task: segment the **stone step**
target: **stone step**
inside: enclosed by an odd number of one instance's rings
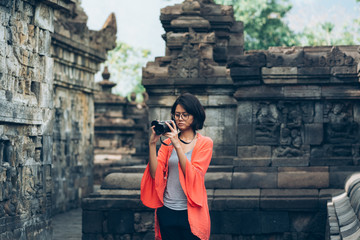
[[[329,188],[329,173],[326,168],[318,167],[309,167],[305,168],[301,167],[297,168],[292,167],[287,168],[265,167],[245,167],[241,168],[224,165],[215,165],[209,167],[207,174],[205,176],[205,184],[208,189],[251,189],[255,188],[270,189],[280,188],[283,189],[325,189]],[[102,184],[102,188],[108,188],[113,189],[117,188],[124,189],[139,189],[142,176],[145,169],[146,165],[141,165],[137,166],[132,166],[117,168],[112,168],[109,173],[105,178]]]
[[[257,188],[255,189],[208,189],[207,191],[209,206],[214,211],[221,210],[221,211],[225,210],[229,211],[243,209],[268,209],[287,210],[291,209],[299,211],[299,209],[308,210],[322,208],[326,208],[326,202],[331,198],[329,191],[338,193],[339,189],[333,189],[326,191],[311,189],[263,189]],[[124,208],[123,204],[130,208],[136,208],[140,207],[140,189],[99,189],[98,191],[90,195],[83,203],[83,208],[94,207],[94,202],[98,202],[100,207],[100,205],[106,203],[105,205],[114,204],[119,208]]]

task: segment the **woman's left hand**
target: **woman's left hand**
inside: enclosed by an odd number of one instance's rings
[[[176,125],[174,121],[171,121],[171,125],[167,121],[166,123],[171,131],[172,132],[168,132],[162,135],[165,135],[163,136],[170,138],[170,139],[172,143],[175,148],[181,147],[180,142],[178,138],[178,131]]]

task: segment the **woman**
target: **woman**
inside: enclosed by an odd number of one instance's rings
[[[195,132],[202,129],[205,118],[205,112],[203,107],[197,98],[191,94],[185,93],[177,98],[171,109],[172,119],[171,123],[166,123],[171,131],[163,134],[167,138],[161,146],[156,156],[156,144],[162,135],[156,135],[153,126],[149,142],[149,162],[144,173],[141,184],[141,199],[143,204],[151,208],[155,208],[155,238],[164,240],[189,239],[198,239],[205,240],[209,239],[210,233],[210,219],[206,191],[204,183],[204,177],[210,163],[212,155],[213,143],[211,139]]]

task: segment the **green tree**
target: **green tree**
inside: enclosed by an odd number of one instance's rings
[[[288,0],[215,0],[216,3],[224,5],[232,5],[234,10],[234,15],[236,19],[242,21],[244,24],[245,48],[246,50],[257,49],[267,49],[271,46],[290,46],[299,45],[298,36],[292,31],[284,20],[284,18],[291,9],[291,5]]]
[[[113,93],[125,97],[129,97],[131,93],[136,92],[137,101],[142,101],[142,93],[146,91],[141,82],[142,67],[150,60],[150,56],[151,52],[146,49],[136,48],[127,44],[123,42],[117,42],[117,46],[112,50],[108,52],[108,58],[104,65],[108,66],[109,71],[111,75],[111,81],[112,81],[118,84],[113,89]]]

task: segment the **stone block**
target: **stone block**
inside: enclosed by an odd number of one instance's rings
[[[321,210],[316,212],[314,211],[304,212],[297,214],[293,214],[291,213],[289,214],[290,218],[290,224],[291,231],[299,232],[316,233],[323,232],[326,227],[326,220],[325,222],[326,216],[326,211]]]
[[[233,150],[236,151],[236,135],[235,124],[231,125],[233,126],[225,126],[223,131],[224,135],[223,144],[226,145],[231,146],[235,149]]]
[[[232,209],[236,210],[243,209],[258,209],[259,205],[260,189],[216,189],[213,196],[214,196],[211,207],[212,210],[223,210],[223,211]]]
[[[319,193],[318,190],[312,189],[262,189],[261,192],[260,204],[260,208],[265,209],[280,209],[284,210],[297,209],[297,210],[304,209],[318,209],[319,205],[319,201],[318,197]]]
[[[256,159],[247,158],[249,159],[238,158],[234,158],[234,166],[239,167],[263,167],[270,166],[271,162],[271,160],[270,158],[266,159],[267,158],[259,159],[260,158]]]
[[[298,68],[296,67],[273,67],[267,68],[269,67],[263,67],[261,70],[263,75],[274,75],[278,76],[287,75],[297,75],[298,71]]]
[[[323,140],[323,124],[319,123],[315,123],[311,124],[304,124],[304,132],[305,130],[304,137],[304,144],[309,145],[318,145],[322,144]]]
[[[253,136],[253,126],[250,124],[238,124],[237,129],[237,143],[239,146],[243,146],[245,147],[253,144],[254,143]]]
[[[268,234],[269,233],[276,233],[281,232],[279,233],[289,232],[290,230],[290,226],[289,221],[290,223],[289,213],[285,211],[283,212],[261,212],[261,227],[262,233]]]
[[[4,102],[0,101],[0,109],[3,109],[0,113],[0,121],[18,123],[27,124],[31,124],[40,125],[42,122],[42,113],[40,109],[22,105],[13,104],[6,102]]]
[[[248,101],[241,101],[238,103],[237,112],[237,119],[238,123],[243,124],[248,124],[252,123],[253,119],[253,106],[252,102]]]
[[[233,157],[223,156],[213,156],[211,160],[210,167],[215,165],[229,165],[227,166],[231,167],[231,171],[232,171],[232,167],[234,158]],[[209,167],[208,171],[214,171],[210,169]],[[219,171],[223,171],[225,170],[221,170]],[[216,169],[214,170],[215,172],[216,170]]]
[[[255,85],[259,85],[261,81],[261,77],[260,68],[258,67],[231,67],[230,70],[230,75],[234,82],[236,86]]]
[[[207,109],[206,110],[206,125],[209,126],[219,126],[219,123],[223,122],[224,124],[224,110],[222,109],[213,108],[209,108]]]
[[[272,162],[272,166],[277,167],[300,167],[309,166],[309,157],[307,154],[303,154],[305,155],[301,157],[274,157],[271,162]]]
[[[237,152],[238,158],[234,158],[234,164],[237,166],[269,166],[271,162],[271,147],[269,146],[262,146],[256,145],[254,146],[239,146],[237,150]]]
[[[285,86],[283,87],[284,97],[289,98],[308,99],[320,99],[321,95],[321,87],[317,86],[313,86],[309,85],[311,86]]]
[[[353,105],[353,112],[354,122],[356,122],[360,124],[360,104],[357,103]]]
[[[343,189],[345,184],[346,179],[355,172],[359,172],[360,170],[360,166],[333,166],[329,167],[329,186],[330,188],[334,188]]]
[[[211,234],[211,239],[214,240],[231,240],[233,239],[231,234],[226,234],[228,235],[224,234]]]
[[[103,189],[140,189],[140,185],[143,173],[112,173],[108,175],[107,175],[104,180],[101,187]]]
[[[258,227],[261,225],[261,216],[260,212],[256,211],[211,211],[211,224],[212,233],[217,234],[247,234],[245,235],[254,234],[260,234],[262,229]]]
[[[41,158],[43,164],[52,164],[53,148],[53,139],[51,135],[44,135],[42,138],[42,151]]]
[[[288,167],[282,168],[280,167],[278,171],[278,188],[289,188],[287,189],[295,188],[305,189],[307,188],[314,189],[329,188],[329,176],[328,167],[312,167],[286,168]]]
[[[331,69],[330,67],[317,67],[311,66],[313,67],[299,67],[298,70],[298,74],[304,76],[308,76],[314,78],[319,78],[323,77],[325,78],[329,78]]]
[[[244,189],[263,188],[261,189],[268,188],[276,188],[277,186],[277,173],[275,172],[265,172],[257,171],[259,172],[253,171],[255,172],[234,172],[232,181],[231,188],[236,189],[241,189],[246,188]]]
[[[41,3],[37,5],[35,9],[35,13],[34,22],[36,26],[42,29],[47,30],[51,32],[54,32],[54,10],[50,7],[44,4]]]
[[[359,98],[360,94],[359,91],[349,86],[345,86],[322,86],[322,97],[329,99],[355,99]]]
[[[255,86],[243,87],[239,88],[234,94],[234,97],[238,100],[246,100],[251,99],[262,100],[266,99],[267,101],[271,99],[278,99],[282,97],[283,97],[283,90],[281,87],[261,85],[262,86],[253,87]]]
[[[153,231],[154,229],[154,212],[143,212],[139,213],[134,213],[134,228],[135,232],[146,232]]]
[[[95,233],[102,233],[103,229],[102,227],[105,219],[102,211],[91,211],[83,210],[82,217],[82,231],[84,234]]]
[[[134,231],[134,213],[131,211],[109,211],[107,221],[107,225],[109,233],[120,234],[129,233],[133,233]]]
[[[220,172],[216,173],[212,173],[210,172],[205,175],[205,184],[206,188],[212,189],[225,188],[231,188],[232,173],[222,173]]]
[[[229,107],[231,106],[224,108],[224,123],[225,127],[227,127],[231,128],[234,133],[232,134],[235,135],[236,117],[236,107]],[[233,98],[232,99],[235,101]]]
[[[53,85],[48,84],[44,83],[37,83],[40,85],[39,90],[39,91],[36,95],[37,98],[39,102],[39,107],[46,108],[53,108]]]
[[[48,109],[44,109],[43,112],[43,123],[41,126],[41,128],[40,133],[43,135],[52,135],[54,131],[54,120],[55,122],[54,116],[54,112],[56,111]]]
[[[265,67],[261,68],[262,77],[265,84],[288,84],[297,83],[298,78],[297,73],[297,67],[275,67],[267,68],[269,67]]]
[[[262,146],[256,145],[254,146],[239,146],[237,151],[238,153],[238,157],[244,159],[250,159],[248,158],[255,159],[263,159],[263,158],[267,159],[271,158],[271,146]]]
[[[206,132],[206,136],[210,137],[213,140],[214,146],[217,145],[222,145],[224,142],[224,127],[222,126],[209,126],[205,127]]]
[[[50,57],[50,52],[51,40],[51,36],[49,31],[47,30],[40,30],[39,33],[38,47],[38,51],[39,55],[43,56],[47,56]]]

